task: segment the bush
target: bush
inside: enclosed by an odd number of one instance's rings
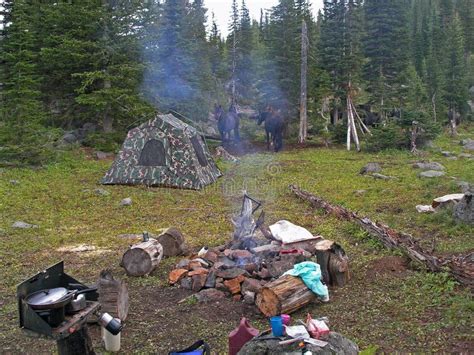
[[[30,165],[39,166],[47,163],[56,159],[58,153],[54,146],[61,135],[61,130],[57,129],[48,129],[38,123],[32,122],[27,124],[7,124],[0,128],[0,165],[11,166],[26,166]]]
[[[367,143],[367,150],[371,152],[377,152],[386,149],[400,149],[409,147],[409,142],[403,129],[397,125],[391,123],[384,126],[376,127],[371,130],[372,134],[371,136],[368,136]]]
[[[88,135],[83,142],[83,145],[102,151],[107,152],[115,152],[119,150],[124,140],[126,133],[117,131],[112,133],[93,133]]]
[[[347,138],[347,125],[345,122],[340,124],[335,125],[331,125],[329,128],[330,131],[331,141],[335,143],[343,144],[346,142]]]

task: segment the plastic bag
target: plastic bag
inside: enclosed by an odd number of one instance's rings
[[[319,264],[312,262],[305,261],[301,263],[295,264],[292,269],[284,273],[284,275],[296,276],[300,277],[307,287],[318,296],[321,300],[325,302],[329,301],[329,294],[327,286],[320,281],[322,276]]]
[[[311,315],[308,313],[306,321],[306,327],[308,331],[308,332],[312,338],[319,339],[328,335],[329,333],[329,329],[325,322],[321,320],[318,320],[312,319]]]
[[[274,224],[269,226],[269,228],[274,238],[280,241],[285,244],[288,243],[292,243],[306,240],[317,239],[317,237],[315,237],[306,229],[302,227],[296,225],[290,222],[285,220],[281,220]]]

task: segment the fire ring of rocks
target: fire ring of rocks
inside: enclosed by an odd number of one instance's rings
[[[322,282],[328,285],[343,286],[349,278],[348,265],[348,259],[343,249],[337,244],[319,236],[315,236],[309,240],[290,243],[283,243],[275,239],[264,223],[264,212],[255,222],[252,215],[260,205],[254,207],[255,200],[245,194],[241,214],[233,218],[235,228],[232,241],[225,245],[209,249],[204,248],[198,253],[181,260],[169,274],[169,283],[195,292],[195,297],[201,302],[211,302],[226,297],[231,297],[235,301],[242,301],[248,304],[255,304],[258,295],[263,288],[271,288],[272,281],[279,279],[287,271],[292,269],[294,265],[304,261],[315,261],[320,265],[322,273]],[[267,316],[272,314],[261,307],[257,304],[260,309]],[[280,295],[280,298],[290,297],[290,295]],[[302,307],[309,302],[300,302]]]

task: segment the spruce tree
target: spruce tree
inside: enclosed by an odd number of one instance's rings
[[[42,164],[53,156],[53,135],[44,126],[47,120],[47,116],[41,98],[41,77],[38,68],[38,30],[40,22],[38,4],[29,2],[25,0],[17,0],[10,9],[10,24],[6,30],[5,37],[2,41],[2,49],[1,58],[5,69],[2,74],[2,95],[0,142],[0,163],[26,164]]]

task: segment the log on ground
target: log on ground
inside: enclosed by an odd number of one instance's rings
[[[128,275],[133,276],[144,276],[150,274],[159,264],[163,256],[163,246],[155,239],[150,238],[149,240],[131,246],[124,254],[120,265],[125,269]]]
[[[268,317],[283,314],[290,314],[310,303],[316,300],[316,295],[309,289],[306,286],[300,278],[288,275],[284,275],[261,288],[256,298],[256,305],[263,314]]]
[[[323,209],[329,214],[332,214],[340,219],[358,223],[360,226],[372,236],[380,240],[388,249],[401,249],[412,260],[423,265],[433,272],[449,271],[456,280],[472,289],[474,288],[474,259],[472,253],[467,255],[444,258],[434,256],[430,253],[424,250],[411,235],[397,231],[382,223],[373,221],[366,217],[362,217],[357,214],[341,206],[333,205],[321,198],[301,189],[293,184],[288,187],[298,197],[310,203],[313,207]]]

